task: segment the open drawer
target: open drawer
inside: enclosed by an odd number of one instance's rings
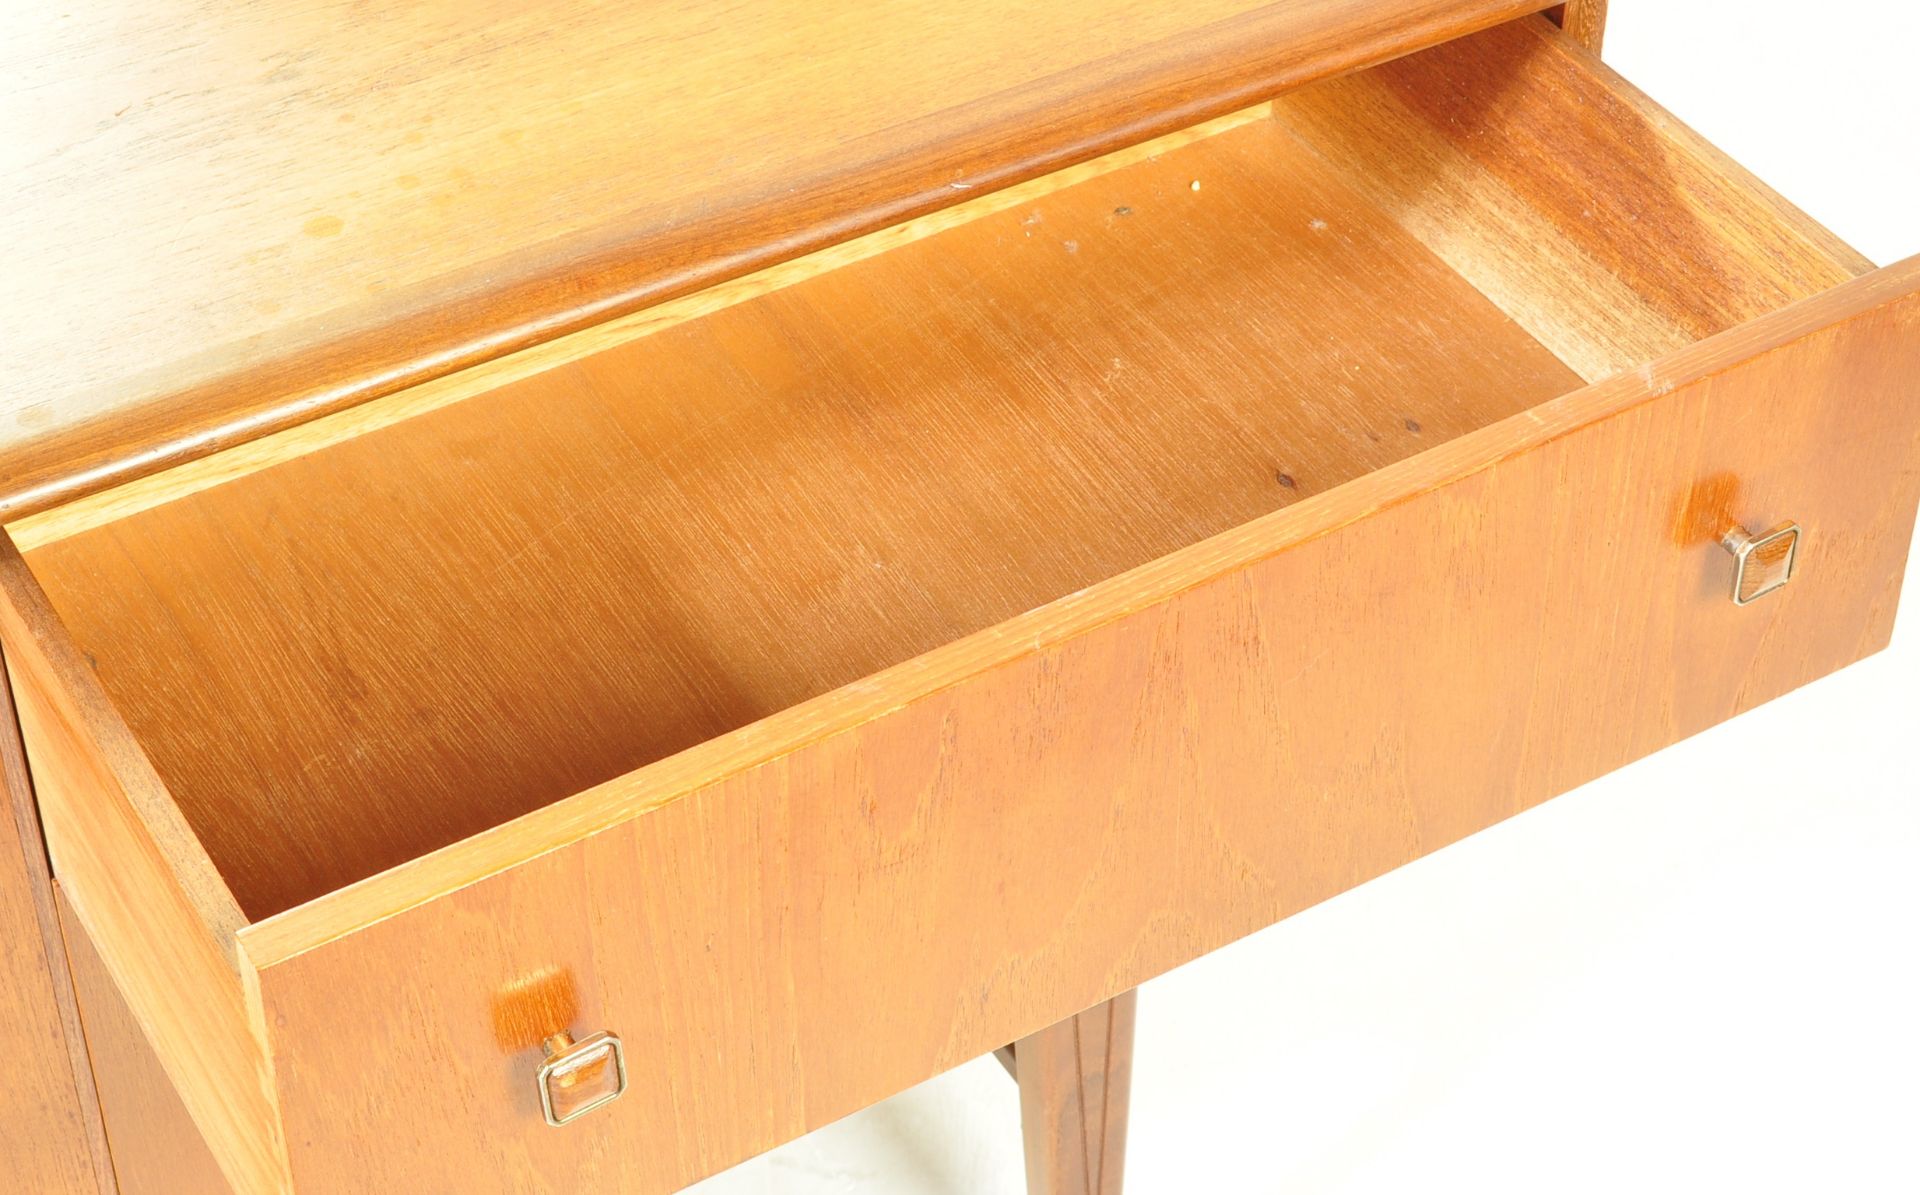
[[[669,1190],[820,1125],[1850,662],[1888,640],[1920,484],[1920,264],[1877,271],[1534,17],[1142,146],[12,524],[0,628],[57,879],[225,1170],[240,1190]],[[535,1079],[546,1037],[607,1030],[623,1039],[627,1094],[558,1131],[545,1127]],[[1795,555],[1750,552],[1741,604],[1727,534],[1795,524]]]

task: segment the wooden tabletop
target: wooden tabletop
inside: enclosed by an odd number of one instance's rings
[[[11,351],[0,407],[0,516],[11,517],[850,236],[1247,103],[1310,78],[1370,63],[1541,7],[1526,0],[1075,0],[1047,5],[953,0],[657,0],[630,4],[445,2],[387,6],[274,0],[248,5],[124,2],[32,8],[14,15],[0,51],[0,153],[8,195],[0,225],[11,258],[0,302]]]

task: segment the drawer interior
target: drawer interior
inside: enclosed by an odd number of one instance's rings
[[[1531,18],[1362,74],[1309,87],[1180,142],[976,202],[968,218],[676,321],[661,321],[513,381],[96,521],[19,528],[28,564],[250,919],[267,916],[927,652],[1201,540],[1843,282],[1869,265],[1535,18]]]

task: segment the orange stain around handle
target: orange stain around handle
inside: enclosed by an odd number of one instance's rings
[[[548,967],[530,973],[501,986],[494,994],[491,1007],[493,1030],[496,1042],[504,1051],[511,1052],[538,1047],[552,1035],[566,1030],[577,1021],[579,1009],[577,986],[571,969]]]

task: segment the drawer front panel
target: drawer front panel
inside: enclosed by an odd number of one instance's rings
[[[944,1070],[1881,648],[1891,631],[1920,478],[1920,262],[1908,262],[1439,448],[733,736],[690,765],[673,760],[240,933],[259,988],[296,1185],[307,1190],[671,1190]],[[622,1098],[558,1130],[543,1124],[533,1078],[545,1033],[620,1033],[632,1087]],[[1717,540],[1736,523],[1757,533],[1791,519],[1804,531],[1795,577],[1744,609],[1730,598],[1733,559]]]

